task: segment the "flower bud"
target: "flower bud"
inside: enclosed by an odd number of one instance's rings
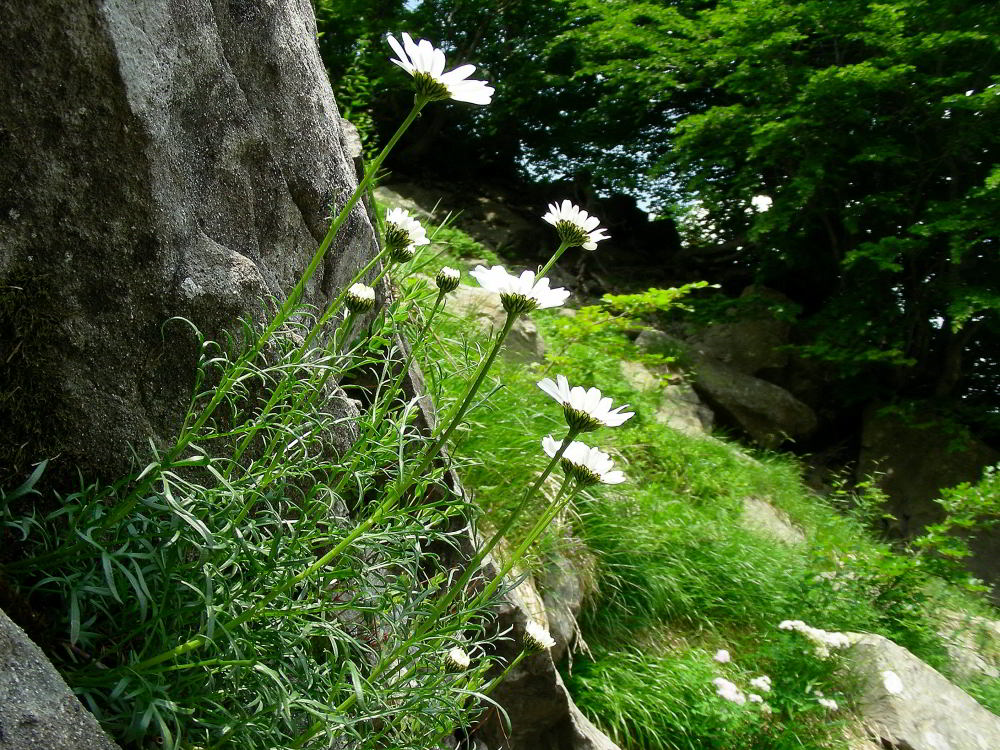
[[[531,653],[540,653],[546,651],[554,646],[555,642],[546,629],[534,621],[529,621],[526,626],[523,638],[524,648]]]
[[[373,288],[360,283],[356,283],[350,287],[345,298],[345,303],[349,311],[353,313],[363,313],[371,311],[375,305],[375,292]]]
[[[416,246],[429,244],[430,240],[427,238],[425,230],[418,220],[410,216],[406,210],[397,208],[387,210],[385,228],[385,242],[392,260],[396,262],[405,262],[411,260],[416,252]]]
[[[453,268],[445,266],[439,271],[435,279],[435,282],[439,290],[443,293],[449,293],[457,289],[460,283],[460,272]]]
[[[444,665],[446,670],[450,672],[461,672],[466,670],[470,666],[471,660],[467,652],[457,646],[450,649],[446,654],[444,658]]]

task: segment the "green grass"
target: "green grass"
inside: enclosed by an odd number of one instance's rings
[[[500,519],[517,502],[524,475],[544,465],[538,437],[564,431],[561,415],[535,384],[544,375],[566,374],[572,384],[596,385],[617,403],[631,403],[638,415],[620,428],[588,434],[583,439],[615,454],[630,481],[615,488],[601,487],[578,498],[570,521],[573,542],[560,533],[539,541],[532,553],[535,567],[580,541],[597,560],[596,589],[581,617],[582,632],[593,653],[576,656],[568,683],[582,709],[625,748],[821,748],[845,746],[839,719],[849,719],[850,687],[834,669],[837,659],[819,661],[800,636],[776,629],[782,619],[798,619],[827,630],[882,633],[948,674],[952,671],[939,635],[936,613],[942,608],[991,612],[989,606],[930,578],[917,563],[870,536],[861,519],[838,513],[832,503],[805,488],[797,460],[787,455],[753,453],[723,440],[686,435],[654,422],[659,394],[634,390],[621,375],[621,359],[641,361],[646,357],[618,330],[609,326],[579,335],[579,325],[560,311],[548,310],[531,314],[546,340],[548,359],[530,366],[502,362],[492,373],[497,390],[471,414],[471,429],[461,436],[454,454],[470,464],[463,471],[464,481],[491,518]],[[461,383],[451,375],[479,357],[467,322],[446,316],[424,361],[435,398],[447,408]],[[746,497],[759,498],[780,509],[805,532],[807,543],[791,546],[746,528],[741,520]],[[774,679],[775,691],[768,699],[775,712],[765,717],[754,707],[733,705],[717,697],[710,679],[721,674],[746,688],[736,677],[766,673]],[[452,228],[437,247],[432,267],[461,264],[461,256],[490,257]],[[994,680],[963,683],[988,707],[1000,713],[1000,696]],[[831,717],[816,701],[815,689],[837,699],[843,709]],[[717,647],[731,650],[735,661],[723,668],[708,657]],[[510,535],[514,542],[533,520],[529,513]],[[449,251],[447,241],[456,242],[459,252]]]

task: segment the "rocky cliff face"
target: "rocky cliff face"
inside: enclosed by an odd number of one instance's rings
[[[77,465],[89,476],[111,479],[129,469],[132,449],[168,440],[178,427],[190,393],[197,350],[191,327],[171,318],[184,317],[210,338],[238,328],[238,318],[264,314],[263,300],[290,290],[324,233],[330,212],[347,199],[357,180],[332,95],[315,44],[315,24],[309,0],[105,0],[11,0],[0,5],[0,44],[5,52],[0,103],[0,390],[0,480],[24,476],[33,461],[56,456],[48,474],[72,476]],[[375,237],[360,206],[307,291],[306,302],[322,304],[370,257]]]

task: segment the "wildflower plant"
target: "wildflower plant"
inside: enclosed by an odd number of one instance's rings
[[[483,708],[481,701],[524,657],[551,648],[552,638],[537,624],[527,626],[522,651],[506,665],[496,656],[494,610],[511,568],[582,487],[625,481],[605,452],[573,440],[580,432],[620,424],[629,417],[591,389],[580,404],[574,389],[570,407],[591,420],[568,421],[565,437],[544,439],[545,467],[495,534],[469,559],[456,528],[476,539],[476,509],[449,485],[440,453],[471,407],[517,317],[564,304],[570,293],[530,270],[514,276],[500,266],[476,268],[471,276],[501,298],[508,320],[472,376],[456,409],[428,436],[413,428],[418,398],[405,396],[406,376],[447,298],[462,282],[458,271],[444,267],[437,275],[433,307],[408,348],[395,330],[415,310],[422,291],[416,288],[378,308],[376,290],[390,269],[412,261],[429,240],[421,223],[399,208],[385,215],[383,247],[322,310],[303,306],[301,295],[392,149],[427,104],[445,99],[488,105],[494,91],[467,64],[445,73],[444,53],[403,33],[402,44],[388,36],[397,64],[414,77],[414,106],[335,215],[315,254],[273,318],[262,324],[244,322],[240,336],[219,345],[192,328],[200,353],[193,396],[178,434],[169,447],[150,446],[151,459],[142,469],[108,486],[86,483],[59,500],[57,511],[16,515],[6,502],[0,509],[0,522],[19,533],[31,555],[0,570],[30,596],[66,602],[66,648],[58,658],[66,679],[112,735],[128,746],[279,748],[329,747],[333,740],[357,747],[437,747],[452,729],[469,724]],[[482,564],[560,463],[568,470],[559,493],[492,580],[483,580]],[[585,247],[604,238],[591,216],[561,210],[562,221],[578,226]],[[373,374],[378,384],[350,394],[344,391]],[[12,494],[22,498],[32,494],[37,476]],[[566,237],[545,268],[559,259]]]

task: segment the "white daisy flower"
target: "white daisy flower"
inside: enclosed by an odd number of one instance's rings
[[[561,204],[553,203],[548,205],[549,211],[542,217],[545,221],[553,225],[556,229],[561,241],[572,247],[579,246],[588,251],[596,250],[598,242],[609,238],[604,228],[598,228],[600,221],[597,217],[592,216],[568,200],[564,200]]]
[[[730,653],[724,649],[719,649],[715,654],[713,658],[716,662],[724,664],[725,663],[729,663],[731,659]]]
[[[838,711],[838,705],[836,701],[832,699],[824,698],[818,698],[818,703],[824,707],[831,711]]]
[[[386,212],[385,241],[393,261],[404,262],[411,259],[415,253],[416,247],[429,244],[425,229],[418,220],[410,216],[406,210],[399,208],[392,208]]]
[[[555,642],[547,630],[535,621],[531,619],[526,625],[523,640],[526,650],[536,653],[540,653],[546,651],[554,646]]]
[[[456,269],[446,266],[441,269],[436,276],[435,282],[439,290],[443,293],[448,293],[457,289],[460,283],[460,272]]]
[[[717,689],[717,694],[724,699],[739,705],[744,705],[747,699],[734,683],[720,677],[712,680]]]
[[[763,692],[770,692],[772,688],[771,678],[767,675],[763,675],[752,679],[750,681],[751,686]]]
[[[749,693],[747,697],[751,703],[756,703],[763,704],[764,701],[762,696],[758,694],[754,693]]]
[[[621,471],[613,470],[613,461],[606,452],[578,441],[573,441],[567,447],[560,459],[560,463],[565,472],[583,484],[590,485],[599,483],[610,484],[619,484],[627,480]],[[545,453],[554,459],[562,442],[549,435],[542,439],[542,446]]]
[[[450,649],[445,656],[444,661],[445,667],[448,671],[455,672],[465,671],[471,665],[471,660],[467,652],[463,649],[457,646]]]
[[[467,79],[475,70],[475,66],[470,64],[462,65],[446,73],[444,71],[446,63],[444,53],[427,40],[421,40],[415,43],[405,31],[402,35],[402,45],[390,34],[386,39],[397,57],[390,60],[405,70],[413,77],[417,96],[432,101],[449,99],[483,105],[489,104],[495,89],[484,81]]]
[[[634,412],[624,412],[627,404],[611,410],[612,398],[602,396],[601,391],[595,387],[587,389],[577,386],[571,388],[566,377],[558,374],[554,383],[549,377],[537,382],[538,387],[562,405],[567,423],[570,427],[582,432],[595,430],[601,426],[615,427],[622,424],[634,415]]]
[[[498,265],[488,269],[479,264],[470,274],[485,289],[499,294],[504,308],[508,313],[517,314],[528,312],[537,308],[541,309],[561,306],[569,296],[569,291],[562,288],[549,288],[549,279],[543,278],[535,282],[534,274],[526,269],[519,277],[509,274],[504,267]]]
[[[373,288],[360,283],[356,283],[350,287],[345,298],[345,303],[349,311],[356,313],[362,313],[367,312],[373,309],[375,305],[375,292]]]

